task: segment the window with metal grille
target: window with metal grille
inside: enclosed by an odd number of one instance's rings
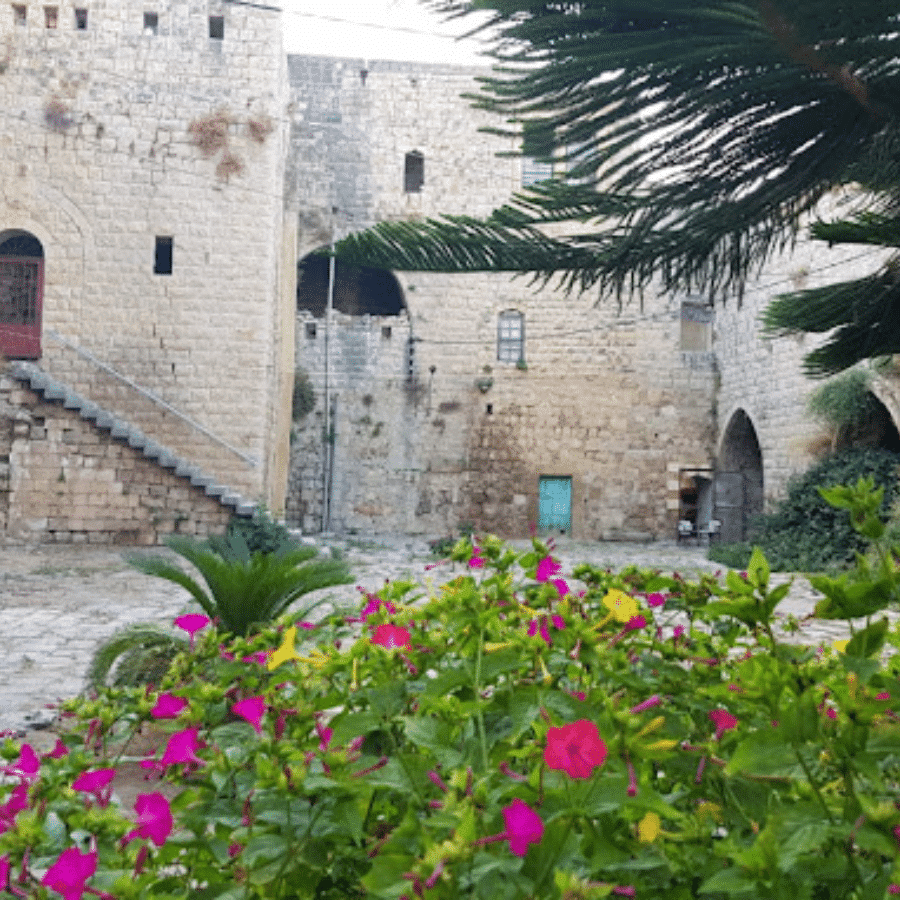
[[[27,25],[27,7],[23,4],[12,4],[13,14],[15,25],[23,27]]]
[[[58,6],[45,6],[44,9],[45,27],[48,29],[56,29],[58,25]]]
[[[158,14],[155,12],[143,12],[143,29],[145,34],[156,35],[158,32]]]
[[[11,358],[39,358],[40,352],[41,310],[43,282],[43,250],[39,241],[31,235],[22,233],[12,235],[0,243],[0,352]]]
[[[75,20],[75,26],[76,30],[87,30],[88,20],[88,10],[85,8],[77,8],[74,10]]]
[[[517,311],[511,310],[500,313],[498,321],[497,359],[502,362],[517,363],[524,361],[524,315]]]
[[[424,183],[424,155],[418,151],[413,151],[405,155],[404,174],[404,191],[407,193],[413,193],[420,192]]]

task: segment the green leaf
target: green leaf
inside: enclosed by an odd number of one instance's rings
[[[753,733],[738,745],[725,767],[725,773],[731,776],[743,774],[758,776],[793,778],[803,775],[803,770],[798,760],[794,747],[787,743],[776,727],[770,731],[761,731]]]
[[[854,657],[872,658],[879,654],[887,637],[889,626],[887,617],[870,624],[862,630],[855,633],[848,643],[844,651],[847,656]]]
[[[756,546],[753,550],[750,560],[747,567],[747,581],[760,591],[764,593],[767,589],[771,572],[767,560],[760,547]]]
[[[399,900],[400,896],[409,891],[410,883],[402,877],[408,871],[413,861],[409,856],[386,853],[381,853],[375,856],[371,869],[360,880],[373,900]]]
[[[745,875],[738,868],[730,868],[717,873],[706,880],[698,889],[699,893],[717,893],[736,894],[755,893],[757,889],[757,882]]]

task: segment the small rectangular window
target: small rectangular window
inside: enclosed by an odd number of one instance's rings
[[[143,17],[143,29],[145,34],[157,35],[158,31],[158,14],[154,12],[144,12]]]
[[[315,339],[317,335],[317,327],[315,322],[307,322],[305,325],[305,334],[307,339]]]
[[[88,18],[88,10],[85,8],[77,8],[74,10],[75,20],[75,26],[76,30],[87,30]]]
[[[27,7],[23,4],[12,4],[14,21],[17,26],[26,26],[27,22]]]
[[[516,311],[507,311],[500,314],[498,321],[497,359],[502,362],[513,363],[524,362],[524,315]]]
[[[45,6],[44,11],[45,27],[48,29],[56,29],[58,26],[58,6]]]
[[[404,174],[404,191],[407,193],[415,193],[420,192],[424,183],[424,158],[423,154],[417,151],[413,151],[405,155]]]
[[[712,309],[701,304],[683,303],[681,307],[680,326],[680,349],[684,352],[709,352],[711,348],[712,316]]]
[[[209,18],[209,38],[216,40],[224,40],[224,16],[218,15],[211,15]]]
[[[390,339],[392,335],[392,326],[382,326],[381,331],[381,335],[383,339]]]
[[[155,244],[154,274],[168,275],[173,273],[173,238],[169,236],[157,236]]]

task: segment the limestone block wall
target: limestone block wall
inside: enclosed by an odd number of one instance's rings
[[[10,3],[0,8],[0,237],[23,230],[40,239],[44,255],[42,367],[251,497],[280,507],[285,473],[276,471],[277,448],[288,440],[285,390],[291,373],[282,349],[293,346],[293,266],[282,273],[284,244],[293,242],[294,225],[284,226],[282,186],[286,135],[286,64],[281,50],[279,13],[269,7],[198,1],[161,5],[125,0],[58,3],[54,27],[47,27],[48,6],[24,0],[25,20]],[[258,463],[254,467],[197,432],[174,422],[72,349],[72,344],[155,394]],[[172,239],[171,274],[157,271],[157,238]]]
[[[821,338],[813,335],[769,339],[762,337],[759,318],[768,303],[779,294],[854,278],[876,271],[886,254],[866,247],[828,247],[826,243],[809,240],[802,229],[795,245],[790,250],[769,263],[758,277],[749,283],[741,303],[736,299],[716,303],[714,345],[721,376],[717,399],[717,455],[721,461],[726,454],[726,432],[736,413],[743,411],[753,424],[762,456],[764,498],[766,507],[783,495],[790,476],[806,469],[822,452],[828,441],[824,426],[807,412],[808,396],[823,382],[803,375],[802,360]],[[889,374],[876,378],[876,392],[897,421],[900,411],[894,398],[896,379]],[[823,201],[819,214],[824,218],[846,214],[855,197],[837,193]]]
[[[443,534],[467,523],[507,535],[526,535],[539,519],[539,479],[552,475],[572,479],[571,533],[583,538],[674,537],[678,514],[679,468],[709,465],[713,457],[715,362],[708,345],[682,352],[681,302],[649,296],[619,313],[615,299],[566,295],[552,286],[539,289],[505,275],[397,273],[406,311],[398,317],[333,315],[329,356],[330,426],[325,430],[324,318],[300,310],[296,332],[297,363],[309,372],[318,397],[317,408],[295,431],[288,511],[303,528],[316,531],[327,520],[333,529]],[[461,93],[476,90],[475,71],[415,64],[289,57],[294,114],[286,192],[297,203],[299,258],[348,231],[383,220],[460,213],[485,216],[521,185],[521,160],[508,156],[515,142],[478,131],[498,124],[495,118],[472,109]],[[498,319],[509,310],[524,316],[524,363],[498,360]],[[404,190],[405,156],[413,151],[423,154],[422,190]],[[314,325],[316,339],[306,338],[307,325]],[[329,464],[329,433],[334,441]]]
[[[35,542],[153,544],[172,533],[204,535],[223,531],[230,517],[230,511],[169,470],[162,469],[123,442],[115,440],[58,403],[48,402],[6,375],[1,377],[0,386],[0,523],[7,539]]]

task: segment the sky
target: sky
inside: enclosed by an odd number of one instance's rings
[[[284,43],[286,52],[360,58],[372,60],[381,59],[450,63],[462,65],[487,65],[489,60],[479,53],[480,43],[472,39],[460,41],[454,37],[471,28],[471,21],[449,23],[426,9],[416,0],[290,0],[283,0]]]

